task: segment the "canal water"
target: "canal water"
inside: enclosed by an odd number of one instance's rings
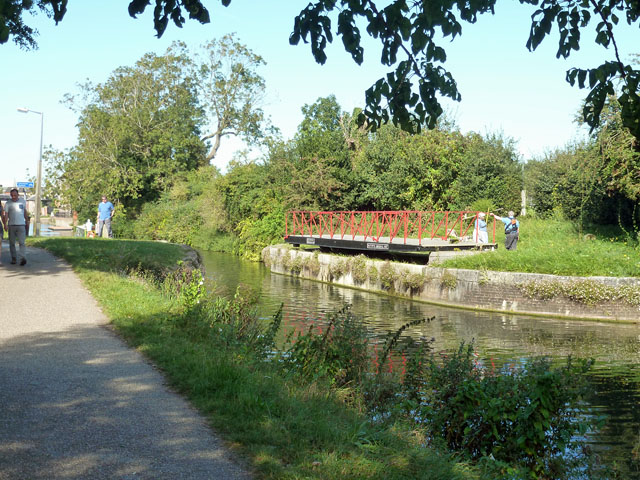
[[[327,314],[341,308],[346,302],[352,306],[352,313],[364,320],[374,341],[382,344],[386,334],[413,320],[435,317],[432,321],[407,330],[406,334],[418,338],[435,338],[434,349],[451,350],[457,348],[461,341],[474,342],[479,356],[487,362],[494,361],[498,364],[518,361],[535,356],[594,358],[597,363],[590,375],[590,395],[587,400],[594,415],[605,415],[607,419],[604,428],[590,435],[588,440],[607,465],[616,464],[623,478],[640,480],[640,326],[532,317],[450,309],[384,295],[271,273],[263,264],[248,262],[228,254],[201,252],[208,279],[212,279],[221,294],[232,296],[238,283],[249,285],[259,293],[258,311],[261,316],[270,318],[283,304],[283,323],[286,329],[306,329],[309,323],[322,324]]]

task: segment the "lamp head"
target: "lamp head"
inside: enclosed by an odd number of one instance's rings
[[[29,111],[29,109],[22,107],[24,108],[18,108],[17,111],[24,113],[28,113]]]

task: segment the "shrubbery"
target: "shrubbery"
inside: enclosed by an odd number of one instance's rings
[[[585,417],[580,417],[579,400],[584,392],[585,383],[583,374],[591,367],[592,362],[584,361],[576,363],[569,358],[565,366],[552,369],[550,361],[544,358],[534,359],[523,364],[499,370],[485,368],[478,364],[471,345],[463,345],[449,357],[437,358],[432,355],[425,361],[423,392],[414,414],[418,421],[426,423],[436,441],[441,439],[453,450],[465,452],[476,460],[485,459],[484,463],[504,472],[509,479],[520,470],[536,478],[563,478],[567,472],[563,465],[568,451],[578,446],[572,442],[574,434],[585,434],[587,426]]]
[[[185,285],[181,285],[179,295],[184,303],[183,319],[176,324],[222,344],[241,343],[258,359],[272,363],[285,377],[296,376],[302,381],[326,385],[370,413],[370,423],[375,424],[403,425],[407,428],[421,429],[429,443],[443,446],[475,462],[493,478],[571,478],[576,468],[585,468],[589,460],[574,442],[576,435],[584,433],[589,425],[580,404],[585,385],[584,375],[593,362],[567,360],[565,365],[554,367],[548,359],[540,358],[501,368],[484,366],[475,353],[473,344],[463,345],[449,355],[433,354],[430,341],[419,346],[410,341],[404,354],[399,347],[405,331],[420,321],[405,325],[388,338],[379,358],[374,359],[367,329],[346,307],[329,315],[325,323],[309,322],[306,331],[291,332],[275,342],[282,318],[280,311],[270,323],[261,322],[253,310],[253,298],[249,292],[239,290],[232,299],[216,298],[203,292],[201,276],[184,274]],[[389,372],[384,366],[392,355],[403,355],[403,372]],[[575,459],[581,459],[580,467],[576,467]],[[571,462],[564,458],[571,452]]]

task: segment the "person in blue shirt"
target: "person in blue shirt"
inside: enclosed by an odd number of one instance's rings
[[[113,238],[111,226],[111,220],[113,216],[114,211],[114,207],[112,203],[107,200],[106,196],[102,195],[102,200],[98,206],[98,215],[97,236],[102,237],[103,226],[106,226],[108,235],[109,238]]]
[[[519,221],[515,218],[515,214],[512,210],[508,212],[508,217],[499,217],[492,213],[491,214],[494,218],[503,222],[505,226],[505,246],[507,250],[516,250],[518,238],[519,238]]]

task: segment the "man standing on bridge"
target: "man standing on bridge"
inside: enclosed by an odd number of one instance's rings
[[[507,250],[516,250],[518,238],[519,238],[519,221],[515,219],[515,214],[512,210],[508,212],[508,217],[499,217],[492,213],[491,214],[494,218],[503,222],[505,226],[505,246]]]

